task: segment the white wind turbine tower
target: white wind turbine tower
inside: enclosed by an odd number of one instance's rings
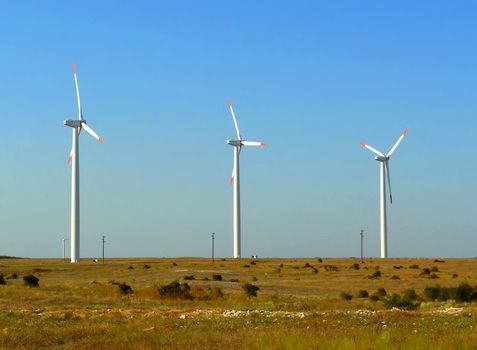
[[[239,157],[242,146],[265,146],[265,142],[249,141],[243,140],[240,133],[230,99],[227,99],[237,134],[237,140],[227,140],[227,144],[228,144],[234,147],[234,167],[230,181],[230,185],[233,186],[233,220],[234,258],[241,258],[241,230],[240,207],[240,188]]]
[[[83,129],[101,143],[103,143],[103,139],[96,134],[86,123],[86,120],[84,120],[80,101],[80,97],[76,72],[76,69],[73,63],[73,69],[75,81],[77,99],[78,109],[78,120],[65,120],[63,124],[72,128],[72,148],[68,160],[68,164],[72,163],[72,181],[71,204],[71,263],[76,263],[80,261],[80,246],[79,242],[80,230],[79,181],[79,136],[82,129]]]
[[[387,176],[388,184],[390,195],[390,203],[392,204],[393,199],[391,189],[390,177],[389,168],[389,161],[391,157],[402,140],[407,133],[409,129],[407,127],[401,135],[397,141],[387,154],[385,155],[378,150],[370,146],[363,141],[360,141],[360,144],[372,152],[376,155],[375,159],[380,163],[380,225],[381,247],[381,258],[387,258],[387,227],[386,204],[386,174]]]

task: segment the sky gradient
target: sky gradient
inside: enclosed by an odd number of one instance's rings
[[[332,1],[221,1],[49,2],[0,0],[0,160],[0,254],[30,257],[60,257],[62,237],[69,237],[71,170],[66,163],[71,146],[71,129],[64,126],[62,120],[77,117],[72,63],[76,64],[85,120],[106,141],[102,146],[84,132],[80,139],[81,257],[101,255],[101,235],[106,235],[107,256],[210,256],[210,232],[216,233],[216,255],[232,256],[232,190],[228,184],[233,164],[233,148],[225,143],[236,134],[226,99],[231,98],[243,138],[268,142],[267,148],[246,148],[241,154],[242,256],[359,256],[359,230],[365,229],[365,255],[379,256],[379,166],[370,152],[360,147],[360,139],[386,153],[407,126],[410,130],[390,162],[394,203],[388,207],[388,256],[476,257],[477,211],[477,166],[474,159],[477,146],[477,26],[475,19],[477,4],[471,1]]]

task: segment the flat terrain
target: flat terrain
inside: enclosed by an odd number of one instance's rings
[[[214,264],[207,258],[150,258],[118,259],[95,263],[88,259],[74,265],[59,259],[0,259],[0,272],[7,284],[0,285],[0,349],[315,349],[477,349],[477,302],[464,302],[462,294],[466,290],[462,285],[470,287],[469,295],[474,292],[472,300],[477,298],[477,259],[368,259],[362,264],[355,258],[261,259],[216,259]],[[23,277],[31,274],[39,278],[39,287],[26,287]],[[259,287],[256,297],[247,296],[243,287],[247,283]],[[439,297],[432,297],[429,288],[437,285],[441,286]],[[174,281],[181,283],[166,287]]]

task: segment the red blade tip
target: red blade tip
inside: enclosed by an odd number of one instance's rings
[[[260,146],[266,146],[267,144],[268,143],[262,142],[261,142]]]
[[[409,128],[406,128],[403,133],[404,137],[406,135],[409,130]]]
[[[74,64],[72,64],[73,71],[76,76],[76,69]]]
[[[228,105],[231,106],[232,105],[231,102],[230,98],[228,98]]]
[[[68,165],[69,166],[71,162],[71,158],[73,157],[69,156],[68,159],[67,163]]]
[[[360,145],[364,147],[366,145],[364,141],[360,141],[360,143],[359,141]]]
[[[232,186],[234,177],[232,176],[229,181],[230,186]]]
[[[103,138],[100,137],[98,141],[99,141],[102,145],[104,141]]]

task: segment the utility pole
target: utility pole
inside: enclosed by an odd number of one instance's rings
[[[363,244],[364,230],[361,229],[360,233],[361,239],[361,263],[364,263],[363,250]]]
[[[215,255],[214,257],[215,252],[214,251],[215,249],[214,244],[215,238],[215,234],[213,231],[211,236],[212,238],[212,263],[214,263]]]
[[[66,243],[64,243],[70,239],[64,238],[62,238],[62,252],[63,250],[62,254],[63,260],[66,259]]]
[[[105,249],[105,237],[103,234],[102,239],[102,262],[104,265]]]

